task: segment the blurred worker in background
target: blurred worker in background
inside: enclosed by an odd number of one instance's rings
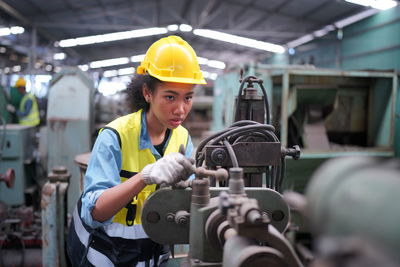
[[[189,158],[194,148],[187,130],[181,125],[191,109],[194,84],[205,84],[195,53],[191,46],[178,36],[169,36],[154,43],[148,50],[144,59],[128,87],[134,113],[116,119],[102,129],[93,148],[84,183],[84,191],[77,204],[70,227],[68,241],[68,253],[73,266],[164,266],[170,255],[168,247],[156,243],[148,238],[141,224],[141,211],[144,200],[162,184],[172,185],[187,179],[194,171],[193,161]],[[181,143],[185,146],[185,155],[178,153]]]
[[[18,119],[18,123],[22,125],[32,126],[36,126],[40,124],[40,118],[38,104],[36,99],[34,95],[26,92],[26,83],[25,79],[21,77],[17,80],[15,84],[14,89],[12,88],[10,93],[11,99],[12,104],[7,104],[7,111],[11,113],[16,115]]]

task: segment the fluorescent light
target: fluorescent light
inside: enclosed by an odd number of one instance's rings
[[[123,57],[119,58],[116,58],[103,60],[90,62],[89,65],[90,68],[99,68],[112,66],[119,65],[128,64],[130,61],[128,57]]]
[[[82,65],[77,66],[81,69],[81,70],[85,72],[86,71],[89,69],[89,66],[86,64]]]
[[[224,62],[216,60],[210,60],[206,58],[202,57],[197,57],[199,65],[206,65],[210,67],[221,69],[225,69],[226,65]]]
[[[172,24],[174,25],[168,25],[167,27],[168,31],[177,31],[179,28],[180,27],[176,24]]]
[[[145,56],[145,54],[141,54],[143,55],[139,55],[133,56],[130,58],[131,62],[142,62],[144,60]]]
[[[208,59],[206,58],[201,57],[197,57],[198,61],[198,63],[202,65],[206,65],[208,63]]]
[[[179,26],[179,30],[183,32],[188,32],[192,31],[192,26],[191,26],[187,24],[180,24]]]
[[[196,29],[192,31],[196,35],[221,41],[223,41],[240,45],[258,49],[271,52],[280,53],[284,53],[286,49],[282,46],[270,43],[244,37],[238,36],[217,31],[204,29]]]
[[[14,35],[21,34],[25,31],[23,27],[15,26],[9,28],[8,27],[0,28],[0,36],[5,36],[13,34]]]
[[[345,0],[345,1],[356,4],[364,6],[368,6],[377,9],[382,10],[386,10],[391,8],[397,6],[397,2],[393,0]]]
[[[53,55],[53,59],[56,60],[62,60],[66,58],[66,54],[62,52],[60,53],[56,53]]]
[[[128,67],[130,68],[126,68],[120,69],[118,71],[118,75],[120,76],[127,75],[131,75],[135,73],[135,68],[133,67]]]
[[[225,69],[226,65],[225,63],[217,60],[209,60],[207,64],[210,67],[221,69]]]
[[[103,72],[103,76],[107,78],[119,76],[129,75],[133,75],[135,73],[135,69],[134,67],[130,67],[128,68],[124,68],[116,70],[108,70]]]
[[[127,31],[110,33],[106,34],[97,35],[67,39],[61,40],[55,43],[56,46],[65,47],[71,47],[75,46],[92,44],[99,43],[115,41],[135,38],[155,35],[164,34],[168,32],[167,28],[161,27],[155,27],[153,28],[146,28],[144,29]]]
[[[370,2],[372,1],[369,0],[346,0],[344,1],[360,5],[366,6],[370,6]]]
[[[218,77],[218,74],[216,73],[211,73],[206,71],[202,71],[203,76],[205,79],[209,79],[214,80]]]
[[[12,69],[13,72],[17,72],[21,71],[21,66],[19,65],[15,65],[17,66],[13,66]]]
[[[394,7],[397,6],[397,2],[392,0],[382,0],[378,1],[376,0],[371,2],[371,7],[374,8],[382,10],[386,10]]]
[[[118,71],[116,70],[108,70],[103,72],[103,76],[107,78],[112,77],[114,77],[118,75]]]
[[[21,34],[25,32],[23,31],[25,31],[23,27],[15,26],[14,26],[10,28],[11,34],[17,35],[15,34]]]

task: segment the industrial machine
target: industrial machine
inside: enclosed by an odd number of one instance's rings
[[[93,104],[94,89],[92,81],[79,68],[65,68],[56,74],[51,82],[49,92],[47,116],[47,140],[48,148],[47,152],[49,174],[54,166],[65,166],[71,173],[71,178],[68,190],[68,212],[72,213],[74,207],[78,198],[81,193],[83,186],[80,182],[80,174],[78,169],[74,164],[74,159],[76,155],[90,151],[92,146],[92,136],[94,127]]]
[[[41,225],[40,214],[36,211],[39,206],[39,197],[41,184],[41,180],[36,176],[35,141],[35,128],[33,127],[15,124],[3,124],[0,128],[0,266],[30,266],[41,262]],[[28,257],[30,260],[29,264],[27,261]]]
[[[377,157],[355,156],[332,159],[326,162],[314,173],[306,190],[305,197],[293,192],[285,194],[285,200],[293,207],[300,211],[309,223],[309,228],[315,239],[314,245],[315,261],[312,266],[339,266],[343,267],[354,266],[358,267],[365,266],[386,266],[391,267],[400,266],[400,259],[399,255],[400,247],[400,209],[398,202],[400,187],[400,161],[396,159],[385,160]]]
[[[190,249],[187,264],[193,266],[303,266],[292,246],[283,234],[287,230],[290,219],[290,211],[280,192],[284,174],[286,155],[296,159],[300,158],[300,150],[298,146],[289,149],[282,147],[273,127],[270,123],[270,116],[268,98],[261,79],[254,76],[247,76],[241,80],[234,123],[228,128],[209,137],[202,141],[196,152],[196,177],[187,189],[162,189],[155,192],[147,199],[142,212],[142,223],[146,232],[154,241],[164,244],[189,244]],[[255,83],[261,88],[263,95],[259,97]]]
[[[322,69],[318,69],[312,66],[275,66],[259,64],[251,64],[246,66],[247,73],[258,77],[262,79],[269,102],[271,113],[271,125],[275,127],[276,134],[283,146],[299,145],[302,151],[301,159],[296,161],[288,159],[286,163],[285,180],[282,185],[282,189],[287,189],[303,192],[313,172],[326,160],[334,157],[358,155],[374,156],[387,158],[400,154],[399,141],[396,145],[395,129],[400,120],[396,116],[396,102],[399,86],[397,73],[388,71],[349,71]],[[232,112],[237,96],[235,88],[239,77],[239,72],[235,69],[218,77],[214,87],[213,124],[211,128],[215,131],[221,131],[233,123],[236,119]],[[260,99],[258,106],[262,103]]]

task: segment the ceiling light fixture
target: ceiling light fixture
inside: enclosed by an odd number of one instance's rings
[[[143,55],[139,55],[133,56],[130,58],[131,62],[142,62],[144,60],[145,56],[145,54],[141,54]]]
[[[128,57],[120,57],[122,58],[117,58],[102,60],[90,62],[89,65],[90,68],[99,68],[112,66],[119,65],[128,64],[130,61]]]
[[[130,67],[128,68],[124,68],[116,70],[107,70],[103,72],[103,76],[107,78],[119,76],[129,75],[133,75],[135,73],[135,69],[134,67]]]
[[[69,47],[99,43],[115,41],[135,38],[155,35],[164,34],[168,32],[167,28],[161,27],[155,27],[153,28],[146,28],[144,29],[127,31],[110,33],[106,34],[97,35],[67,39],[61,40],[55,43],[55,46],[65,47]]]
[[[258,49],[271,52],[278,53],[284,53],[286,49],[282,46],[266,42],[239,36],[225,33],[217,31],[204,29],[196,29],[192,31],[196,35],[204,37],[221,41],[227,42],[244,46]]]
[[[83,71],[85,72],[86,71],[89,69],[89,65],[85,64],[77,66]]]
[[[206,58],[202,57],[197,57],[199,65],[206,65],[210,67],[221,69],[225,69],[226,68],[226,64],[224,62],[216,60],[210,60]]]
[[[191,26],[187,24],[180,24],[179,26],[179,30],[183,32],[188,32],[192,31],[192,26]]]
[[[176,24],[171,24],[173,25],[168,25],[167,27],[168,31],[177,31],[179,28],[180,27]]]
[[[16,26],[12,26],[14,27],[6,27],[0,28],[0,36],[14,35],[21,34],[26,30],[22,27]]]
[[[382,10],[386,10],[394,7],[397,6],[397,2],[393,0],[346,0],[344,1],[348,2],[364,6],[368,6],[377,9]]]
[[[64,60],[66,58],[66,54],[62,52],[60,53],[56,53],[53,55],[53,59],[56,60]]]

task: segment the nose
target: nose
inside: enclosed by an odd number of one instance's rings
[[[180,101],[181,102],[178,102],[174,111],[175,115],[180,115],[185,114],[185,103]]]

